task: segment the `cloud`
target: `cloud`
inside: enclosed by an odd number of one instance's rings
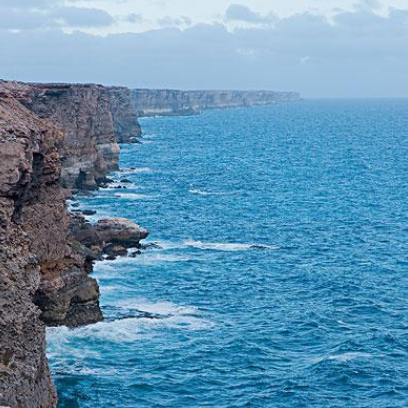
[[[49,3],[45,0],[38,0],[30,1],[30,7],[23,7],[29,0],[19,0],[14,3],[9,0],[2,0],[0,7],[0,29],[21,30],[52,29],[58,27],[70,28],[101,27],[109,26],[115,22],[114,18],[106,12],[101,9],[58,6],[58,2],[54,2],[52,6],[48,6]]]
[[[131,13],[125,17],[125,21],[134,24],[139,24],[143,22],[144,20],[143,16],[141,14]]]
[[[108,26],[114,23],[114,20],[112,16],[106,12],[102,10],[93,8],[65,7],[60,7],[52,10],[51,9],[50,16],[53,20],[61,21],[64,25],[72,27],[101,27]]]
[[[378,1],[380,0],[360,0],[360,1],[355,7],[356,10],[377,10],[381,8],[381,3]]]
[[[176,17],[166,16],[162,18],[157,20],[157,23],[162,27],[174,27],[187,26],[192,24],[192,19],[187,16],[182,16]]]
[[[225,13],[225,21],[239,21],[243,22],[259,24],[272,23],[276,21],[276,16],[271,13],[265,16],[260,14],[253,11],[248,7],[243,5],[235,4],[231,4],[228,8]]]

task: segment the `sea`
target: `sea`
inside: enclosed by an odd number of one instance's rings
[[[387,408],[408,406],[408,99],[364,99],[358,100],[304,100],[297,103],[224,110],[209,110],[198,116],[142,118],[143,136],[140,143],[121,146],[120,171],[112,175],[117,184],[80,198],[81,208],[98,211],[89,221],[110,217],[127,217],[151,231],[141,254],[97,263],[93,275],[100,284],[104,322],[76,329],[48,328],[48,357],[58,391],[60,408],[247,407],[300,408]]]

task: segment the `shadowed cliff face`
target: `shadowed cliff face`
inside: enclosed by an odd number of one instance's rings
[[[293,92],[253,91],[194,91],[162,90],[137,89],[132,91],[133,99],[138,116],[175,115],[188,115],[197,114],[204,110],[209,109],[232,108],[265,105],[286,102],[293,102],[300,99],[300,94]]]
[[[87,261],[80,245],[69,234],[69,220],[60,183],[61,165],[59,152],[65,135],[56,126],[35,116],[2,88],[0,83],[0,199],[0,405],[13,407],[34,408],[55,407],[56,395],[49,375],[45,352],[45,328],[42,320],[50,324],[63,324],[74,325],[98,321],[102,318],[98,303],[98,288],[96,282],[87,275]]]

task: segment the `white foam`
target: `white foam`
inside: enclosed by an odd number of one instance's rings
[[[231,243],[206,243],[199,241],[187,240],[183,242],[187,246],[205,250],[230,251],[244,251],[257,249],[261,249],[276,250],[280,249],[280,247],[261,244],[253,244]]]
[[[151,173],[154,171],[150,168],[146,167],[141,167],[143,168],[134,168],[122,169],[120,170],[120,174],[132,174],[147,173]]]
[[[125,198],[135,200],[139,200],[155,198],[158,196],[142,194],[132,193],[117,193],[113,195],[116,197],[123,198]]]
[[[344,352],[346,353],[342,353],[330,355],[314,359],[313,362],[318,363],[325,361],[330,361],[347,362],[355,360],[368,359],[372,358],[372,355],[368,353],[360,352]]]
[[[198,189],[190,189],[189,191],[191,194],[203,196],[217,196],[226,195],[230,195],[233,193],[221,192],[210,192]]]
[[[346,362],[358,359],[368,359],[372,357],[371,354],[360,352],[347,352],[342,354],[332,355],[328,356],[327,360],[334,360],[342,362]]]
[[[150,333],[159,331],[167,328],[171,329],[192,331],[210,329],[213,325],[210,321],[206,320],[196,308],[185,306],[178,306],[169,302],[163,302],[151,303],[143,299],[136,299],[129,301],[122,301],[117,305],[125,309],[131,309],[158,315],[163,317],[159,319],[145,318],[128,318],[107,322],[100,322],[93,325],[74,329],[69,329],[65,327],[51,328],[47,328],[47,336],[50,346],[50,355],[57,355],[69,347],[70,341],[75,343],[78,339],[85,340],[89,340],[91,345],[95,339],[102,341],[107,341],[118,344],[129,343],[133,343],[140,340]],[[96,353],[91,347],[88,351],[81,349],[81,354],[86,355]]]
[[[179,249],[184,247],[186,246],[181,243],[180,243],[169,241],[162,241],[158,240],[160,241],[144,241],[145,245],[153,244],[157,246],[150,247],[149,246],[148,251],[163,251],[168,250]]]
[[[127,183],[115,182],[110,184],[109,183],[108,187],[101,188],[102,191],[108,191],[117,190],[121,190],[117,187],[122,187],[122,189],[138,189],[142,188],[131,183]]]

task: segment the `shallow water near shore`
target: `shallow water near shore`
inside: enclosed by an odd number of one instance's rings
[[[55,328],[47,330],[50,365],[57,385],[61,408],[208,407],[355,407],[379,408],[408,406],[408,100],[316,101],[247,109],[206,111],[202,116],[142,119],[146,143],[121,146],[121,172],[113,176],[118,181],[125,178],[131,182],[126,190],[106,189],[81,199],[81,207],[98,210],[96,217],[117,216],[130,218],[151,231],[148,241],[154,244],[137,257],[97,263],[94,274],[101,286],[101,303],[107,321],[79,329]]]

